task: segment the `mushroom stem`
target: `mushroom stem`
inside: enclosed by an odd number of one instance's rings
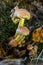
[[[20,27],[24,25],[24,20],[26,19],[22,18],[21,17],[18,27]],[[20,40],[21,36],[20,34],[20,38],[19,35],[18,34],[16,32],[15,36],[17,40],[18,38],[18,36]]]
[[[16,35],[18,36],[14,39],[18,42],[22,39],[23,35]]]
[[[19,41],[20,35],[16,35],[18,36],[14,39],[17,41]]]
[[[20,39],[18,44],[21,44],[24,40],[25,37],[22,36],[21,39]]]
[[[21,17],[18,27],[20,27],[24,25],[24,20],[26,19],[22,18]]]

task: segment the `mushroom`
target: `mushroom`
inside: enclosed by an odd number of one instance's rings
[[[35,50],[33,49],[29,52],[29,55],[32,59],[33,57],[34,59],[37,54]]]
[[[13,47],[17,47],[17,43],[18,44],[15,40],[16,39],[12,39],[9,43],[10,46]]]
[[[20,45],[21,45],[21,44],[23,41],[25,37],[22,36],[24,35],[19,35],[14,39],[12,39],[9,43],[10,46],[12,47],[16,47]]]
[[[28,44],[27,46],[27,50],[32,50],[33,48],[32,44]]]
[[[29,35],[30,31],[27,27],[23,26],[24,27],[18,27],[16,31],[16,33],[24,35],[24,36]]]
[[[23,38],[25,38],[26,35],[29,35],[30,32],[29,29],[26,27],[25,26],[19,27],[17,28],[17,30],[16,30],[16,34],[19,34],[15,37],[15,39],[17,42],[20,42],[20,40],[22,40],[22,39],[24,40]],[[22,42],[22,41],[21,42]]]
[[[34,58],[36,54],[34,49],[33,49],[29,52],[29,56],[33,58],[33,56]]]
[[[26,18],[26,19],[30,19],[30,13],[26,9],[19,8],[18,6],[15,7],[11,10],[11,13],[13,13],[11,14],[11,17],[15,16],[14,17],[18,17],[18,18]],[[14,10],[16,10],[14,11]],[[14,14],[12,15],[12,14]]]
[[[17,16],[19,18],[23,18],[30,19],[30,14],[26,9],[22,9],[22,7],[20,10],[18,6],[17,6],[14,8],[15,10],[14,16]]]
[[[30,12],[27,11],[26,9],[19,8],[18,6],[14,7],[13,10],[11,10],[11,12],[12,14],[10,15],[12,19],[13,18],[13,22],[15,17],[17,17],[20,18],[20,23],[19,23],[19,26],[23,26],[24,22],[25,19],[28,19],[29,20],[31,16],[30,16]],[[14,11],[15,10],[15,11]]]
[[[31,51],[29,53],[30,56],[34,58],[37,54],[38,46],[35,45]]]

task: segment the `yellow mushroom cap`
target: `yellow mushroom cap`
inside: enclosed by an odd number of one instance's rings
[[[34,47],[30,44],[28,44],[27,47],[28,50],[32,50],[33,48]]]
[[[26,27],[24,26],[22,27],[17,28],[16,33],[24,35],[29,35],[30,30]]]
[[[12,47],[16,47],[17,46],[17,42],[13,39],[9,42],[9,45]]]
[[[12,12],[11,16],[13,14],[14,17],[23,18],[25,18],[29,20],[31,16],[30,17],[30,12],[29,12],[25,9],[21,9],[23,8],[19,9],[17,6],[13,9],[15,9],[15,13],[12,9],[11,13]]]

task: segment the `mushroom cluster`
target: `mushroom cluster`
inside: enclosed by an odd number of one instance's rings
[[[19,47],[19,48],[24,48],[24,46],[26,46],[26,48],[21,50],[21,51],[19,49],[18,52],[17,52],[17,49],[13,50],[16,51],[16,52],[14,52],[15,55],[19,56],[19,57],[22,57],[23,55],[25,55],[26,51],[29,51],[29,53],[28,54],[29,56],[33,56],[34,57],[36,54],[37,53],[37,50],[38,49],[37,46],[34,46],[32,44],[29,44],[27,45],[27,44],[25,45],[25,37],[30,34],[30,30],[26,26],[24,26],[25,19],[29,20],[31,18],[31,14],[26,9],[23,9],[22,8],[20,9],[20,8],[18,8],[18,6],[15,7],[11,10],[11,15],[10,15],[13,22],[14,24],[17,24],[18,23],[18,28],[16,29],[16,32],[12,40],[9,42],[9,46],[15,48]],[[16,53],[17,52],[17,53]],[[18,55],[19,54],[19,55]]]
[[[43,26],[41,26],[41,27],[35,30],[34,31],[32,35],[32,39],[34,42],[38,42],[43,43]]]
[[[18,27],[15,34],[14,39],[9,42],[9,45],[13,47],[19,46],[24,40],[25,36],[29,35],[30,31],[25,25],[24,27],[24,24],[25,20],[24,22],[25,19],[29,20],[30,18],[30,14],[26,9],[22,9],[21,7],[21,9],[17,6],[15,7],[11,10],[11,15],[10,16],[12,20],[14,23],[18,23],[19,21]],[[22,45],[21,44],[21,46],[22,46]]]

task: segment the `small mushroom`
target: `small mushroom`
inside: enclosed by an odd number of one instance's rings
[[[30,11],[29,13],[26,9],[20,8],[17,6],[15,7],[11,10],[11,14],[12,13],[14,17],[23,18],[30,19]],[[11,17],[12,17],[12,16],[11,15]]]
[[[23,26],[24,27],[18,27],[16,31],[16,33],[24,35],[29,35],[30,31],[27,27]]]
[[[13,47],[17,47],[17,41],[16,43],[15,39],[12,39],[9,43],[10,46]]]
[[[34,55],[35,57],[35,50],[33,48],[29,53],[29,55],[33,57]]]
[[[29,35],[30,32],[28,28],[24,26],[20,27],[18,27],[16,31],[16,34],[18,34],[15,39],[16,41],[20,41],[21,39],[27,35]],[[24,34],[24,32],[25,32],[25,33]]]
[[[27,46],[27,50],[32,50],[33,48],[32,44],[28,44]]]
[[[15,23],[14,18],[16,18],[16,17],[20,19],[20,21],[19,26],[23,26],[25,18],[26,19],[28,19],[29,20],[31,16],[30,13],[31,12],[29,12],[25,9],[19,8],[17,5],[16,8],[15,6],[13,10],[11,10],[11,15],[10,15],[12,19],[13,23],[14,21]],[[15,11],[14,12],[14,10],[15,10]]]
[[[38,46],[35,45],[31,51],[30,50],[29,54],[33,59],[37,54]]]

